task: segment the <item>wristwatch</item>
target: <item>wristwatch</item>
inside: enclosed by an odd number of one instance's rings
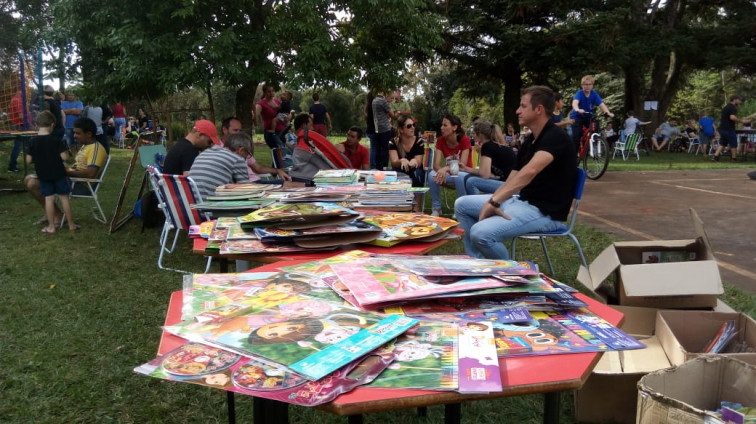
[[[502,205],[500,204],[502,203],[494,201],[492,197],[490,199],[489,197],[488,203],[497,208],[498,208]]]

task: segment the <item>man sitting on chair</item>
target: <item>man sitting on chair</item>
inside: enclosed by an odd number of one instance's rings
[[[215,145],[199,154],[192,164],[189,175],[195,182],[202,198],[213,195],[217,187],[224,184],[249,182],[249,177],[245,160],[251,150],[251,140],[248,134],[242,133],[231,134],[227,139],[223,147]]]
[[[525,139],[519,151],[515,165],[504,184],[491,195],[470,195],[458,198],[455,203],[455,212],[461,226],[465,231],[464,242],[467,255],[477,258],[508,259],[509,255],[503,241],[531,232],[553,231],[561,228],[568,215],[573,197],[577,170],[575,164],[575,148],[568,135],[549,120],[555,105],[553,90],[543,86],[533,86],[524,90],[517,113],[520,125],[527,125],[533,133]],[[519,192],[519,197],[513,196]]]
[[[90,118],[79,118],[74,123],[74,138],[80,148],[75,158],[74,164],[66,168],[67,177],[95,179],[105,165],[108,157],[103,146],[96,140],[97,125]],[[41,194],[38,177],[34,173],[25,177],[24,184],[29,192],[40,204],[44,209],[44,199]],[[71,194],[89,194],[88,188],[77,184]],[[63,214],[56,205],[54,214],[55,220],[54,225],[58,228]],[[42,225],[49,224],[45,217],[36,222]]]
[[[186,176],[188,175],[194,161],[200,153],[214,144],[218,146],[224,145],[218,140],[217,129],[214,123],[208,120],[197,120],[191,131],[185,138],[178,140],[168,152],[165,158],[162,172],[166,174],[180,174]]]

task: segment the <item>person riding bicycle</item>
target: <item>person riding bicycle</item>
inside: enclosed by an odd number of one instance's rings
[[[583,135],[583,128],[589,128],[594,107],[598,106],[609,118],[614,118],[614,114],[610,112],[603,100],[597,92],[593,90],[595,80],[592,75],[584,75],[581,80],[581,89],[577,91],[572,100],[572,110],[569,117],[574,121],[572,128],[572,138],[575,145],[576,151],[580,151],[580,140]]]

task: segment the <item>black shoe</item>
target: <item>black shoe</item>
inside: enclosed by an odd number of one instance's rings
[[[16,173],[21,172],[21,170],[17,168],[15,169],[8,169],[8,172]]]
[[[711,159],[712,162],[719,162],[720,158],[721,157],[714,155]]]

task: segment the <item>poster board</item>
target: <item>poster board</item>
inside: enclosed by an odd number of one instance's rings
[[[132,175],[136,166],[137,159],[138,157],[144,173],[137,196],[137,200],[141,197],[148,184],[146,169],[146,165],[151,165],[155,163],[157,154],[166,155],[166,147],[160,144],[154,145],[143,145],[137,141],[123,184],[109,229],[109,234],[114,233],[134,216],[133,209],[130,209],[123,217],[119,219],[119,215],[121,214],[124,201],[126,197],[130,183]]]

